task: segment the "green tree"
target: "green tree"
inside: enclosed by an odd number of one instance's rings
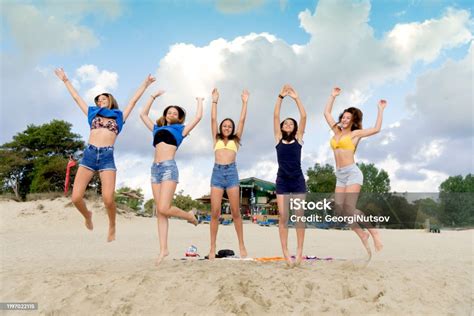
[[[474,225],[474,177],[472,174],[468,174],[463,178],[461,175],[448,177],[445,181],[441,183],[439,187],[440,193],[441,208],[440,217],[443,223],[454,226],[463,226]]]
[[[35,170],[34,170],[30,187],[30,193],[53,191],[59,191],[63,190],[66,173],[66,169],[65,167],[69,161],[67,159],[61,156],[54,156],[50,157],[37,158],[35,162]]]
[[[132,189],[128,187],[122,187],[116,191],[115,197],[115,201],[120,204],[126,205],[135,211],[137,211],[141,210],[141,205],[143,204],[144,200],[144,196],[141,188],[136,189]]]
[[[12,150],[0,148],[0,169],[1,189],[3,193],[9,190],[7,189],[12,189],[17,199],[20,199],[20,186],[22,177],[28,169],[28,161],[24,159],[22,155]]]
[[[3,191],[10,189],[18,196],[24,198],[29,192],[63,191],[65,175],[68,157],[84,147],[84,143],[79,135],[72,132],[70,123],[58,120],[54,120],[49,123],[41,125],[28,125],[26,130],[15,135],[12,140],[0,146],[0,182]],[[99,176],[94,176],[90,184],[89,188],[94,188],[100,192]],[[72,183],[73,182],[77,167],[71,170]]]
[[[194,208],[196,209],[203,210],[205,206],[201,203],[192,199],[192,197],[188,195],[184,195],[184,192],[185,191],[181,190],[177,193],[175,193],[172,203],[175,206],[183,210],[188,211]]]
[[[71,132],[71,124],[67,122],[59,120],[54,120],[49,123],[37,126],[35,125],[28,125],[26,130],[14,136],[13,141],[2,145],[2,147],[16,151],[18,153],[22,153],[26,159],[41,157],[59,156],[68,157],[78,150],[84,147],[84,143],[81,139],[80,135]]]
[[[314,167],[307,170],[307,177],[308,175],[307,185],[308,191],[312,193],[329,193],[334,192],[336,184],[336,177],[334,173],[334,169],[331,165],[327,164],[323,165],[316,163]]]
[[[156,209],[154,200],[153,198],[148,200],[147,200],[144,205],[144,215],[152,217],[155,213],[155,209]]]
[[[361,188],[361,192],[380,193],[388,193],[390,190],[390,181],[388,173],[382,169],[377,169],[373,164],[357,163],[358,166],[362,172],[364,177],[363,184]]]

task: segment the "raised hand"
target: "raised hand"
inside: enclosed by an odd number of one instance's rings
[[[337,97],[341,92],[341,88],[337,87],[334,87],[332,91],[332,94],[330,94],[334,97]]]
[[[217,103],[219,98],[219,93],[217,89],[218,88],[214,88],[212,91],[212,101],[213,103]]]
[[[281,89],[279,95],[282,95],[280,96],[284,97],[288,95],[288,89],[289,85],[287,84],[285,84]]]
[[[151,85],[154,81],[155,83],[156,78],[154,77],[150,74],[149,74],[145,80],[145,84],[147,87]]]
[[[249,94],[248,90],[244,89],[242,92],[241,96],[242,102],[248,103],[246,102],[248,102]]]
[[[203,102],[204,98],[205,97],[196,97],[196,100],[199,102]]]
[[[298,95],[296,91],[289,85],[287,85],[287,93],[292,99],[296,100],[298,97]]]
[[[379,111],[380,110],[384,110],[387,105],[387,101],[383,99],[381,99],[378,104]]]
[[[63,69],[64,68],[56,68],[55,71],[54,71],[58,78],[64,82],[66,82],[68,79],[66,74]]]
[[[154,93],[152,93],[152,97],[155,98],[160,96],[166,92],[163,90],[159,90]]]

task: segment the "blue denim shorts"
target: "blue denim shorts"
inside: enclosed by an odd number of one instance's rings
[[[335,171],[337,182],[336,181],[336,186],[341,187],[350,186],[348,185],[358,184],[362,185],[363,183],[363,175],[361,171],[356,164],[352,164],[347,166],[340,168]]]
[[[233,163],[225,165],[216,164],[214,165],[211,180],[211,187],[215,187],[220,188],[225,190],[226,189],[240,185],[239,180],[236,164],[234,161]]]
[[[79,165],[93,171],[102,171],[109,170],[116,171],[116,168],[114,160],[114,146],[101,147],[97,147],[93,145],[88,144],[84,150],[83,157],[80,162]]]
[[[160,161],[162,162],[153,163],[151,167],[151,183],[159,184],[164,181],[173,181],[177,183],[179,182],[179,172],[175,160]]]

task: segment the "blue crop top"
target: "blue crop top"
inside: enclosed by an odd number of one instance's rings
[[[117,109],[111,109],[103,108],[96,106],[92,106],[88,108],[88,122],[91,127],[92,127],[92,123],[94,119],[96,116],[100,116],[108,118],[115,119],[118,128],[118,132],[119,134],[122,129],[124,124],[122,111],[121,111]]]
[[[182,124],[174,124],[163,126],[159,126],[155,124],[153,129],[153,133],[154,139],[157,134],[158,132],[165,131],[171,134],[176,142],[176,146],[179,147],[182,142],[184,137],[182,135],[185,126]],[[154,146],[158,143],[154,140],[153,144]]]

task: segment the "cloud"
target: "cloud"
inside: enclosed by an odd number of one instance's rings
[[[403,165],[415,163],[417,169],[424,169],[440,172],[451,175],[464,174],[474,171],[472,158],[473,152],[474,134],[472,101],[473,85],[473,70],[472,66],[473,54],[473,46],[472,43],[467,55],[459,61],[449,60],[436,69],[426,71],[417,78],[414,92],[406,96],[406,107],[412,111],[410,116],[401,120],[395,124],[386,128],[384,132],[361,143],[360,147],[363,158],[378,161],[386,159],[388,152]]]
[[[183,43],[172,45],[166,56],[162,59],[156,72],[157,82],[168,92],[156,101],[151,112],[151,118],[157,118],[167,104],[181,104],[187,109],[189,123],[195,110],[195,97],[203,94],[206,98],[203,119],[192,133],[184,142],[177,154],[178,158],[188,162],[194,159],[213,159],[212,142],[209,123],[210,103],[210,91],[214,86],[218,87],[221,94],[218,107],[218,118],[230,117],[237,121],[240,111],[240,93],[245,87],[250,90],[247,120],[238,159],[241,176],[257,176],[273,181],[277,166],[272,123],[273,106],[280,88],[286,81],[294,85],[309,113],[304,149],[303,168],[313,166],[315,162],[333,162],[333,157],[327,145],[327,127],[322,117],[322,110],[332,86],[338,84],[343,87],[343,92],[335,107],[335,114],[348,104],[362,106],[379,86],[392,81],[406,78],[412,66],[420,61],[427,61],[428,54],[425,50],[418,51],[416,46],[401,52],[394,45],[394,33],[389,32],[382,40],[375,38],[373,30],[368,23],[371,4],[365,1],[348,4],[344,1],[320,1],[314,13],[307,10],[299,14],[301,27],[311,35],[308,43],[296,46],[267,33],[244,35],[231,40],[217,39],[202,47]],[[383,161],[392,150],[399,152],[396,158],[406,162],[426,154],[433,162],[438,152],[445,148],[440,137],[424,142],[436,144],[420,153],[423,147],[415,141],[405,151],[406,145],[401,147],[400,140],[413,139],[413,131],[404,134],[406,118],[378,135],[363,141],[357,155],[370,161]],[[469,14],[465,11],[449,9],[440,19],[419,23],[422,27],[416,32],[418,40],[429,43],[433,35],[432,25],[449,28],[450,32],[441,32],[429,50],[430,59],[435,53],[439,55],[443,50],[469,41],[469,36],[451,37],[452,33],[469,34]],[[131,121],[120,141],[129,150],[143,153],[152,151],[150,134],[141,123]],[[292,100],[286,98],[283,103],[281,118],[290,116],[298,118],[298,111]],[[410,97],[408,103],[418,102],[417,94]],[[383,145],[374,152],[373,148],[381,141]],[[399,29],[405,24],[397,24],[392,31]],[[145,142],[136,142],[145,137]]]
[[[39,5],[24,3],[17,3],[9,1],[2,4],[2,15],[5,19],[6,29],[17,47],[19,52],[24,58],[33,60],[51,54],[56,54],[63,55],[74,52],[84,52],[99,45],[99,40],[91,28],[85,26],[80,24],[82,18],[89,14],[96,14],[100,13],[112,19],[117,17],[121,13],[121,8],[118,2],[114,0],[108,1],[100,1],[94,2],[76,1],[65,4],[63,1],[47,1],[40,7]]]
[[[53,67],[38,67],[31,69],[21,67],[21,57],[12,58],[4,56],[4,62],[1,68],[2,84],[2,93],[0,97],[2,106],[1,113],[2,120],[1,127],[1,143],[9,141],[13,135],[24,130],[28,124],[43,124],[54,119],[61,119],[72,123],[74,132],[81,134],[86,140],[89,130],[86,118],[69,94],[63,83],[55,76]],[[118,75],[113,72],[99,69],[94,65],[83,65],[70,75],[70,79],[87,104],[94,105],[93,98],[97,95],[97,91],[103,92],[105,91],[112,92],[118,86]]]
[[[439,19],[431,19],[420,23],[418,22],[402,24],[398,24],[387,34],[387,43],[393,50],[398,52],[397,57],[400,61],[407,60],[411,60],[414,58],[427,62],[432,62],[437,58],[441,49],[446,48],[454,47],[472,40],[472,35],[469,28],[463,27],[470,22],[470,13],[467,11],[448,8],[444,16]]]
[[[419,22],[398,24],[382,38],[376,38],[369,22],[370,4],[367,0],[353,3],[320,0],[314,12],[307,10],[299,14],[300,26],[311,36],[307,43],[294,45],[267,33],[242,35],[231,40],[217,39],[202,47],[181,42],[172,46],[156,68],[157,84],[144,94],[159,88],[167,92],[155,101],[150,116],[157,119],[167,104],[180,104],[187,110],[187,123],[192,120],[196,107],[195,96],[206,96],[203,119],[182,144],[177,154],[183,176],[188,175],[182,184],[194,198],[209,187],[207,183],[212,169],[213,154],[210,127],[210,91],[217,86],[221,94],[218,107],[218,118],[230,117],[237,121],[241,107],[240,92],[246,87],[250,92],[248,114],[240,152],[237,159],[241,177],[258,176],[270,181],[274,180],[277,168],[273,134],[273,109],[280,87],[290,82],[298,92],[309,114],[304,146],[303,169],[313,166],[315,162],[334,162],[328,146],[328,127],[322,116],[323,108],[332,87],[337,84],[344,89],[334,108],[335,115],[349,104],[357,104],[366,112],[375,111],[375,106],[368,107],[363,104],[375,93],[377,88],[392,82],[406,79],[415,63],[434,61],[444,50],[467,43],[471,40],[469,11],[449,9],[440,18]],[[384,128],[380,134],[362,141],[357,151],[357,157],[365,161],[393,167],[387,162],[388,157],[397,163],[390,176],[397,180],[397,169],[403,169],[398,174],[402,178],[407,177],[404,164],[411,163],[428,177],[417,182],[430,181],[430,187],[434,187],[434,181],[454,170],[461,170],[463,165],[449,166],[448,154],[456,150],[453,146],[472,144],[472,124],[468,123],[469,115],[458,114],[457,109],[467,114],[472,101],[472,50],[461,62],[451,60],[436,70],[426,72],[418,78],[415,92],[406,98],[406,110],[413,114],[398,120],[398,124]],[[24,98],[29,110],[21,114],[38,113],[42,117],[56,117],[60,105],[72,103],[61,84],[37,71],[26,71],[23,77],[2,85],[2,90],[9,92],[2,99],[2,104],[13,104],[22,90],[17,87],[29,87],[44,79],[38,86],[43,89]],[[151,164],[153,151],[151,134],[140,121],[137,108],[132,114],[117,142],[117,150],[131,159],[144,160]],[[77,73],[77,81],[83,94],[88,98],[101,89],[118,89],[118,75],[109,70],[100,70],[89,65]],[[121,175],[121,182],[142,183],[149,172],[148,167],[137,165]],[[281,118],[299,116],[293,100],[285,98],[282,107]],[[472,156],[472,147],[465,146],[462,157]],[[2,79],[15,72],[14,66],[2,72]],[[71,43],[68,48],[80,50],[81,43]],[[413,187],[410,181],[400,179],[400,183]],[[42,18],[49,16],[32,6]],[[80,28],[78,21],[64,22]],[[402,43],[403,34],[412,36],[407,41]],[[90,12],[89,8],[75,8],[82,12]],[[44,91],[54,93],[54,97],[45,96]],[[38,99],[49,105],[41,108]],[[7,130],[16,128],[12,122]],[[130,160],[122,168],[133,164]],[[26,77],[33,74],[35,80]],[[33,103],[37,108],[29,109]]]
[[[85,92],[85,96],[88,103],[93,104],[93,99],[99,94],[105,92],[109,92],[116,89],[118,84],[118,73],[112,72],[105,70],[99,71],[96,65],[84,65],[76,70],[76,79],[81,83],[91,83],[93,86]]]

